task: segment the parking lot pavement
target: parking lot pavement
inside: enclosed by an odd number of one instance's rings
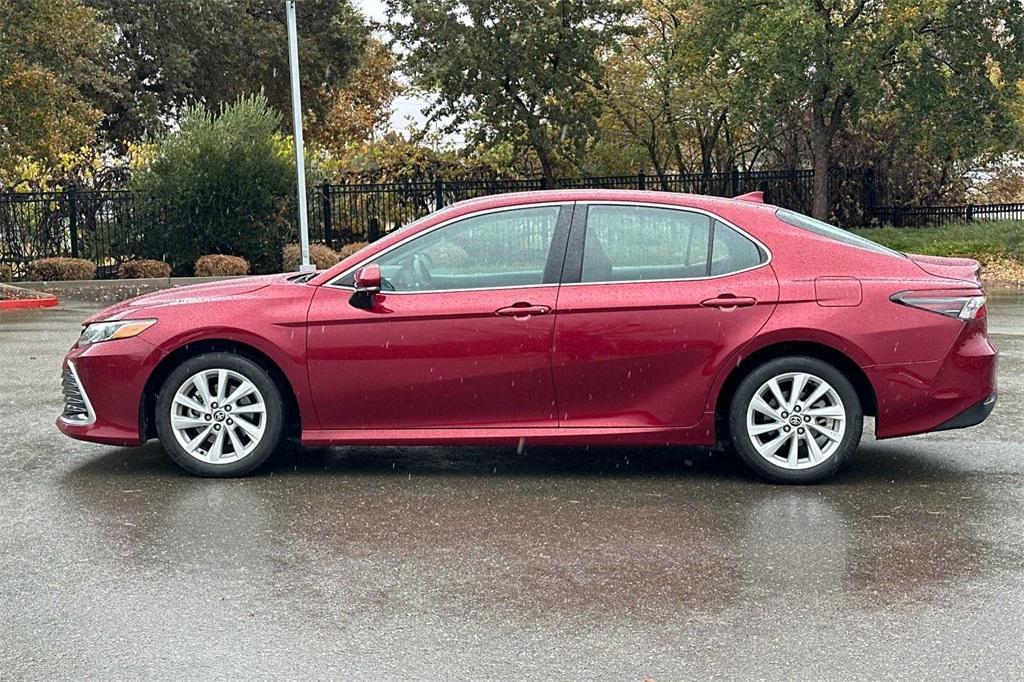
[[[51,424],[60,409],[59,362],[90,307],[72,304],[50,311],[3,313],[0,330],[0,678],[220,678],[240,676],[302,678],[596,679],[767,678],[840,679],[900,677],[1021,679],[1024,668],[1024,296],[996,296],[989,323],[1001,352],[1000,403],[990,420],[978,428],[878,443],[867,439],[856,462],[829,483],[804,488],[760,483],[729,457],[696,451],[584,449],[380,448],[356,447],[299,451],[250,479],[203,481],[173,468],[156,444],[122,450],[63,438]]]

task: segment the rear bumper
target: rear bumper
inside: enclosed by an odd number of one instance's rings
[[[973,406],[937,427],[935,431],[949,430],[965,428],[977,425],[986,420],[993,410],[997,401],[997,394],[994,393],[981,402]]]
[[[881,365],[864,368],[875,390],[878,406],[875,437],[882,439],[956,428],[964,428],[983,422],[995,405],[998,353],[989,341],[983,323],[967,324],[944,359],[928,362],[917,362]]]

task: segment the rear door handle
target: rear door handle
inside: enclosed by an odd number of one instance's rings
[[[740,307],[747,307],[755,305],[757,301],[752,297],[740,297],[730,294],[723,294],[719,296],[707,299],[701,302],[701,306],[712,307],[723,309],[732,309]]]
[[[550,312],[550,307],[542,305],[534,305],[524,302],[520,302],[510,306],[501,308],[495,311],[495,314],[499,316],[509,316],[523,319],[537,315],[544,315]]]

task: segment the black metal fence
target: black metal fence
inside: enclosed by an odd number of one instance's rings
[[[728,196],[762,190],[767,202],[810,213],[814,172],[807,170],[760,171],[746,172],[735,170],[725,173],[614,176],[559,179],[548,185],[542,179],[442,179],[368,183],[359,181],[320,185],[310,189],[308,222],[312,241],[338,246],[345,243],[375,239],[404,224],[454,202],[485,195],[545,189],[574,188],[644,189]],[[146,231],[195,230],[215,211],[230,219],[232,206],[200,206],[162,210],[158,203],[125,190],[79,190],[72,187],[63,192],[0,193],[0,264],[9,264],[17,278],[24,275],[27,263],[38,258],[64,256],[86,258],[96,263],[99,277],[114,277],[119,264],[132,258],[145,257]],[[897,208],[874,206],[875,186],[871,172],[838,170],[830,178],[834,217],[839,224],[853,226],[880,222],[914,227],[936,222],[999,219],[1024,219],[1023,204]],[[290,216],[280,227],[294,241],[298,229]]]
[[[317,213],[320,238],[329,243],[375,239],[401,225],[454,202],[486,195],[535,190],[587,188],[653,190],[724,196],[734,196],[753,191],[763,191],[767,202],[810,213],[813,181],[813,170],[761,171],[734,171],[705,174],[630,175],[555,179],[551,184],[539,179],[473,179],[418,181],[386,183],[351,183],[323,185],[318,188],[319,199]],[[864,224],[870,220],[869,208],[873,187],[873,178],[870,172],[840,170],[833,173],[830,182],[837,218],[841,224]]]
[[[72,256],[92,260],[100,266],[102,275],[107,275],[121,262],[134,256],[144,227],[135,217],[133,192],[123,190],[82,191],[73,189],[60,192],[0,192],[0,264],[9,264],[17,276],[27,262],[39,258],[59,256]]]
[[[977,221],[1010,220],[1024,220],[1024,203],[1006,203],[1002,204],[978,204],[931,206],[891,207],[874,207],[873,212],[879,223],[898,227],[922,227],[930,225],[946,223],[969,223]]]

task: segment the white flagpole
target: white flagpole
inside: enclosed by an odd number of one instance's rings
[[[287,29],[288,33],[290,74],[295,152],[297,171],[298,203],[298,212],[300,232],[301,272],[313,272],[316,268],[310,264],[307,216],[304,152],[302,129],[302,114],[300,90],[295,0],[286,0]]]

